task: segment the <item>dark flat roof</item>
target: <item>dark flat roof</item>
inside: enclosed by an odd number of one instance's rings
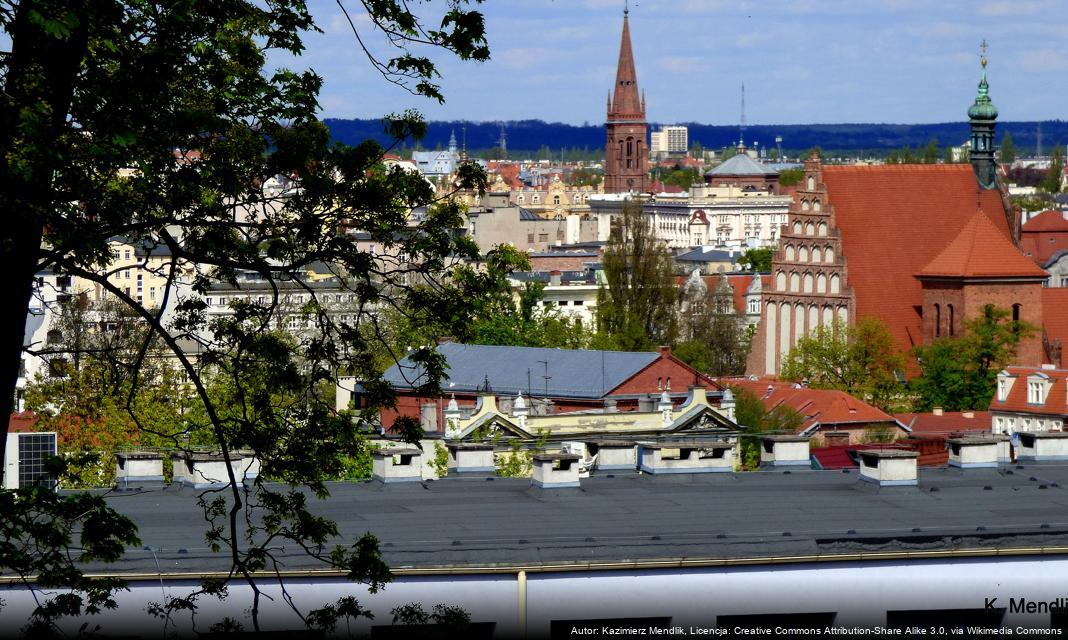
[[[474,477],[388,485],[375,482],[329,484],[331,496],[324,501],[309,500],[314,510],[337,521],[345,546],[369,530],[381,539],[384,558],[394,568],[525,566],[567,563],[770,558],[788,556],[876,552],[1068,546],[1068,466],[1031,465],[1006,469],[921,469],[919,487],[874,488],[852,472],[802,470],[663,476],[628,474],[583,479],[580,489],[538,490],[530,487],[530,480]],[[143,544],[154,550],[131,549],[120,563],[93,568],[120,573],[156,573],[156,558],[163,573],[227,570],[227,556],[211,553],[203,540],[205,525],[195,497],[202,492],[186,488],[171,488],[110,494],[107,502],[136,521]],[[275,551],[287,570],[324,568],[281,541]]]

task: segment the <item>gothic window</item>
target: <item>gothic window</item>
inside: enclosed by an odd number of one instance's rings
[[[822,211],[821,210],[821,202],[817,199],[813,201],[813,211],[818,212]]]
[[[634,140],[631,136],[626,139],[626,165],[627,169],[632,168],[633,164],[634,146]]]
[[[818,236],[826,236],[828,232],[828,228],[826,223],[822,222],[818,224]]]
[[[824,254],[824,263],[834,263],[834,249],[830,246],[826,246]]]
[[[793,223],[793,232],[796,234],[800,234],[802,231],[802,225],[800,221],[795,220]]]
[[[801,209],[804,213],[805,212],[809,211],[810,208],[808,200],[803,199],[802,201],[801,199]]]
[[[814,190],[815,186],[814,177],[810,176],[807,179],[807,188],[809,191]]]
[[[811,236],[815,234],[815,227],[813,223],[809,221],[806,225],[805,230],[806,235],[807,235]]]
[[[783,271],[779,271],[776,276],[776,291],[785,291],[787,282],[786,275]]]
[[[787,245],[785,249],[785,259],[788,261],[793,261],[795,258],[795,251],[793,245]]]
[[[1020,330],[1020,326],[1021,312],[1022,305],[1018,303],[1012,304],[1012,317],[1013,325],[1012,329],[1014,333],[1018,335]]]
[[[809,260],[809,255],[807,247],[800,247],[798,254],[799,255],[798,259],[800,262],[807,263]]]
[[[816,293],[826,293],[827,287],[827,280],[825,274],[818,274],[816,281]]]
[[[954,308],[952,304],[947,304],[948,326],[948,335],[952,337],[955,333],[955,315]]]
[[[812,250],[812,254],[811,259],[813,263],[818,263],[822,261],[822,256],[819,247],[814,247]]]
[[[936,303],[934,306],[934,331],[935,337],[941,337],[941,309],[940,305]]]
[[[830,277],[830,293],[835,294],[840,293],[840,279],[839,275],[835,274]]]
[[[795,273],[791,273],[790,280],[790,292],[800,292],[800,277],[798,273],[794,272]]]
[[[804,284],[803,291],[806,293],[813,293],[813,277],[811,273],[806,273],[804,276]]]

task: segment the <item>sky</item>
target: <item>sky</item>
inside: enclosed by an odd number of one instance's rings
[[[735,125],[740,119],[741,85],[745,83],[745,113],[748,124],[786,124],[851,122],[920,123],[964,121],[980,75],[979,42],[988,40],[990,94],[1003,120],[1068,119],[1068,1],[1057,0],[630,0],[630,24],[639,85],[647,95],[647,119],[657,123],[692,122]],[[442,106],[385,82],[368,63],[334,0],[311,0],[312,11],[323,33],[307,37],[305,54],[296,60],[276,58],[272,62],[296,68],[310,67],[325,78],[320,100],[324,117],[372,118],[414,107],[429,119],[483,121],[537,119],[575,124],[604,122],[606,97],[613,84],[622,24],[623,0],[488,0],[479,7],[485,17],[492,60],[484,63],[460,62],[444,52],[434,53],[447,103]],[[372,50],[382,51],[381,38],[372,32],[356,1],[343,0]]]

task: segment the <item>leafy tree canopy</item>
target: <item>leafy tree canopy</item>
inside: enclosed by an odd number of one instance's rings
[[[902,385],[900,381],[905,364],[904,354],[897,350],[887,326],[876,318],[865,317],[851,327],[838,320],[830,326],[822,326],[799,340],[783,361],[780,376],[786,380],[805,381],[813,388],[835,389],[847,392],[886,411],[894,410],[901,402]]]
[[[775,249],[772,247],[760,247],[746,250],[739,258],[739,264],[744,270],[762,273],[767,273],[771,271],[773,257]]]
[[[333,414],[330,398],[321,393],[342,372],[362,377],[371,409],[392,403],[392,390],[381,381],[379,353],[390,345],[375,329],[379,310],[433,310],[435,326],[460,336],[517,257],[507,248],[481,255],[472,242],[452,232],[464,224],[461,205],[437,199],[423,178],[380,163],[387,148],[371,141],[352,147],[334,144],[318,115],[321,78],[312,72],[267,68],[271,52],[301,53],[304,34],[317,29],[304,1],[149,4],[119,0],[15,0],[0,5],[0,24],[11,46],[0,59],[0,205],[7,227],[0,258],[9,271],[1,286],[17,311],[29,307],[37,273],[48,270],[104,292],[146,325],[139,344],[126,360],[132,373],[141,370],[156,344],[170,351],[199,406],[192,414],[215,450],[249,449],[263,461],[264,476],[282,479],[280,486],[257,481],[257,499],[248,502],[231,472],[228,497],[203,501],[209,543],[227,551],[233,575],[252,587],[251,621],[258,631],[261,593],[252,575],[272,561],[268,540],[320,550],[313,557],[377,588],[390,577],[372,535],[332,549],[336,526],[308,511],[309,495],[322,497],[340,458],[360,451],[352,420]],[[412,10],[401,0],[361,2],[372,30],[351,19],[354,55],[364,56],[384,79],[430,99],[443,100],[431,54],[443,50],[467,61],[489,58],[482,15],[463,0]],[[52,517],[58,524],[92,534],[88,558],[112,559],[135,538],[128,522],[109,513],[102,501],[84,505],[28,489],[4,494],[4,517],[16,523]],[[70,539],[41,532],[32,561],[0,554],[0,571],[28,581],[33,574],[57,577],[37,584],[70,587],[74,592],[42,600],[34,617],[46,627],[59,616],[94,612],[106,605],[63,551]],[[276,334],[279,291],[235,305],[226,319],[209,319],[203,297],[213,282],[237,283],[248,275],[304,287],[311,301],[301,310],[311,329],[296,338]],[[109,240],[117,235],[162,250],[167,259],[151,268],[168,283],[162,300],[150,307],[111,278]],[[0,419],[8,423],[24,340],[24,315],[10,312],[0,321],[5,345],[0,353]],[[326,264],[355,299],[347,319],[330,313],[305,275],[312,264]],[[427,127],[417,113],[387,117],[381,125],[392,145],[421,136]],[[426,393],[437,393],[444,364],[432,348],[422,347],[413,355],[429,372]],[[480,190],[486,174],[471,163],[460,168],[455,188]],[[131,392],[123,407],[133,423],[144,425],[146,406]],[[203,370],[230,378],[233,393],[220,396]],[[372,253],[344,232],[353,228],[365,232],[380,250]],[[24,528],[8,532],[22,542],[36,533]],[[182,345],[195,342],[198,362]],[[72,405],[81,412],[92,402],[79,400]],[[412,210],[427,212],[409,225]],[[368,39],[376,34],[385,38],[385,47]]]
[[[948,411],[987,410],[994,393],[997,373],[1014,361],[1020,340],[1032,335],[1036,329],[1025,323],[1012,320],[1010,311],[987,305],[981,315],[965,322],[963,335],[943,338],[916,349],[916,356],[922,374],[912,382],[912,389],[916,396],[915,402],[917,411],[929,411],[935,407],[941,407]]]

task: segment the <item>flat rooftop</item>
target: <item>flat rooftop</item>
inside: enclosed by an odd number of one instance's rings
[[[572,564],[668,561],[787,561],[791,558],[906,551],[1019,550],[1068,546],[1068,466],[1046,463],[991,469],[920,469],[918,487],[877,488],[859,480],[857,472],[803,470],[663,476],[628,474],[584,478],[579,489],[538,490],[526,479],[467,477],[388,485],[375,482],[329,483],[330,498],[320,501],[309,497],[313,510],[336,521],[346,546],[368,530],[380,539],[385,560],[395,569],[544,567]],[[94,572],[142,574],[171,573],[225,571],[230,565],[225,554],[211,552],[204,541],[205,522],[196,498],[202,491],[172,486],[109,492],[107,502],[136,521],[145,549],[131,549],[118,564],[92,566]],[[289,544],[280,542],[274,550],[287,570],[325,569]]]

